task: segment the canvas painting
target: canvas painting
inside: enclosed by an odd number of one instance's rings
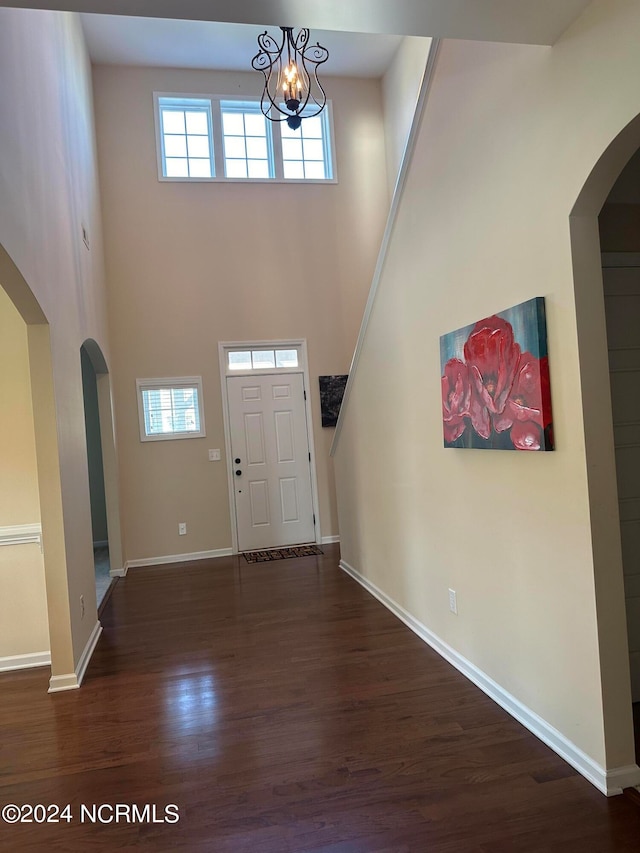
[[[319,377],[320,397],[321,409],[322,427],[335,427],[337,422],[345,389],[348,375],[328,375]]]
[[[443,428],[445,447],[533,451],[554,449],[544,297],[538,297],[440,337]]]

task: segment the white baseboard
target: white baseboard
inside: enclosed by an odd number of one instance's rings
[[[78,689],[80,686],[75,672],[66,675],[58,676],[51,676],[48,691],[50,693],[60,692],[73,689]]]
[[[504,689],[425,626],[365,577],[342,559],[339,566],[375,597],[425,642],[499,705],[560,756],[603,793],[610,796],[622,793],[622,788],[640,785],[640,767],[634,765],[606,770],[550,724]]]
[[[50,665],[51,661],[51,655],[49,650],[44,652],[24,654],[20,655],[0,657],[0,672],[25,669],[35,667]]]
[[[103,629],[99,621],[97,621],[88,640],[74,672],[59,676],[51,676],[48,693],[60,692],[73,689],[78,689],[82,682],[88,665]]]
[[[109,572],[110,578],[126,577],[128,569],[128,564],[123,568],[110,568]]]
[[[118,575],[124,577],[130,568],[165,565],[175,563],[188,562],[223,557],[232,556],[233,552],[231,548],[223,549],[173,555],[146,558],[127,561],[124,568],[124,575]]]
[[[321,544],[325,545],[326,544],[332,544],[340,542],[340,535],[332,535],[330,536],[323,536],[321,539]]]

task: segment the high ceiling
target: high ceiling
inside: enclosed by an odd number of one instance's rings
[[[553,44],[578,15],[589,5],[590,0],[0,0],[0,5],[22,8],[61,9],[72,11],[160,18],[180,18],[193,20],[275,26],[306,26],[312,29],[427,36],[537,44]]]
[[[82,23],[92,61],[98,64],[142,65],[146,66],[251,71],[250,60],[258,51],[256,37],[266,28],[252,25],[90,14],[82,14]],[[379,77],[385,72],[401,40],[401,36],[313,30],[311,34],[313,44],[318,41],[329,50],[330,59],[323,68],[323,76],[336,75],[367,77]],[[268,29],[274,36],[281,37],[278,27]]]

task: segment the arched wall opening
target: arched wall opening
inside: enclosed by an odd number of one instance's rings
[[[627,163],[640,147],[640,115],[623,129],[602,154],[581,190],[570,216],[570,229],[585,436],[585,444],[594,567],[594,581],[601,669],[606,766],[627,769],[629,778],[640,778],[635,758],[628,632],[625,616],[625,590],[612,400],[609,369],[607,321],[598,217],[611,190]]]
[[[51,670],[51,685],[55,685],[55,678],[74,670],[74,664],[62,505],[62,498],[49,327],[45,316],[28,285],[4,248],[0,245],[0,286],[26,325],[26,339],[32,415],[32,428],[41,534],[43,572]],[[38,665],[38,661],[32,658],[21,662],[25,665]],[[32,588],[31,595],[40,594]],[[21,594],[29,595],[26,587]],[[9,668],[22,668],[18,665]]]
[[[94,339],[86,339],[80,349],[85,415],[94,554],[94,562],[98,607],[103,601],[109,586],[108,579],[124,575],[123,565],[118,493],[117,461],[115,443],[111,389],[108,367],[100,346]]]

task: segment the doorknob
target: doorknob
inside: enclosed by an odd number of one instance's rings
[[[239,458],[235,458],[235,464],[239,464],[241,463],[241,459]]]
[[[242,473],[243,472],[239,469],[238,468],[235,472],[236,476],[240,476]]]

